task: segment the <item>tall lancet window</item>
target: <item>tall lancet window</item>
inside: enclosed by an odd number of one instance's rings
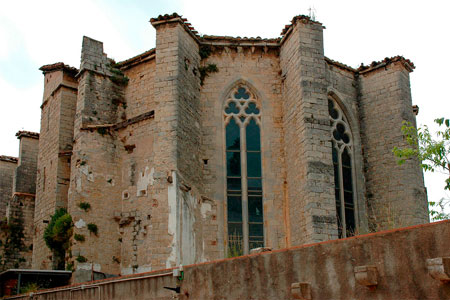
[[[353,173],[353,144],[351,131],[346,118],[339,106],[334,100],[328,98],[328,106],[329,114],[332,126],[332,158],[334,167],[335,195],[339,238],[353,236],[356,230],[355,207],[355,199]]]
[[[250,249],[263,246],[264,242],[262,190],[261,147],[260,131],[261,125],[261,114],[259,106],[254,95],[245,86],[239,86],[230,93],[225,103],[224,112],[224,118],[226,133],[227,192],[227,203],[229,255],[235,256],[241,254],[247,254]]]

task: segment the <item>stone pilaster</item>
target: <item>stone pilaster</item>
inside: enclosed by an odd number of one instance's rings
[[[323,53],[323,26],[319,23],[312,21],[307,17],[302,16],[294,18],[291,28],[284,37],[281,47],[280,58],[282,73],[284,78],[283,99],[286,165],[287,173],[287,191],[289,218],[290,244],[295,245],[332,239],[337,237],[337,229],[333,182],[333,169],[331,157],[330,128],[327,106],[327,89],[325,75],[325,63]]]

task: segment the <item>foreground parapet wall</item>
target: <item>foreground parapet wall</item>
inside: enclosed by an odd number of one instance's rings
[[[429,259],[438,258],[435,262],[441,258],[450,256],[450,240],[446,237],[450,236],[450,220],[434,223],[387,231],[340,240],[325,242],[201,264],[186,266],[181,277],[173,277],[173,270],[146,273],[48,290],[36,293],[33,299],[75,299],[172,299],[175,295],[180,299],[422,299],[448,299],[450,295],[450,282],[442,280],[446,275],[438,272],[445,266],[436,264],[431,269]],[[180,287],[180,294],[163,287],[176,287],[177,283]],[[27,295],[13,299],[31,299]]]

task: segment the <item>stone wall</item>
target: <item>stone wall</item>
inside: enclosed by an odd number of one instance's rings
[[[302,17],[296,19],[282,41],[280,57],[282,75],[284,79],[283,94],[283,122],[285,133],[285,147],[287,171],[287,182],[289,221],[292,246],[310,242],[321,241],[337,238],[336,213],[333,185],[333,167],[331,158],[330,127],[327,105],[327,87],[323,49],[323,28],[321,24]]]
[[[52,255],[43,239],[44,231],[56,209],[61,208],[67,208],[67,200],[70,177],[70,160],[72,152],[74,118],[78,84],[75,78],[77,70],[61,63],[43,66],[40,70],[44,72],[44,90],[41,117],[41,125],[37,171],[36,190],[36,202],[34,220],[35,233],[34,231],[33,269],[47,269],[52,268]]]
[[[255,96],[261,111],[262,118],[261,133],[263,184],[263,210],[265,226],[265,245],[269,247],[278,248],[286,246],[285,215],[285,177],[284,146],[282,119],[282,102],[279,54],[277,47],[267,47],[264,42],[259,42],[252,46],[233,47],[233,41],[223,44],[211,40],[211,45],[213,49],[209,57],[202,61],[203,67],[212,64],[217,66],[218,72],[208,74],[201,89],[201,123],[203,127],[202,145],[203,173],[203,179],[206,196],[214,201],[217,206],[217,225],[212,225],[216,233],[219,252],[210,258],[218,258],[226,256],[227,233],[226,196],[225,192],[226,184],[225,134],[224,117],[225,101],[235,87],[242,85],[248,88]]]
[[[32,265],[32,254],[34,229],[33,225],[34,221],[35,199],[34,194],[19,193],[15,193],[9,203],[7,208],[8,218],[8,237],[4,242],[8,243],[5,245],[7,250],[3,252],[7,262],[2,266],[4,270],[12,268],[31,269]]]
[[[331,241],[228,259],[195,265],[184,266],[182,276],[177,278],[172,270],[165,270],[64,287],[34,293],[33,297],[43,300],[52,299],[116,299],[171,299],[175,297],[179,299],[376,299],[380,300],[389,299],[448,299],[450,295],[450,282],[433,278],[427,260],[445,257],[449,258],[450,240],[442,237],[450,236],[450,220],[441,222],[359,236],[335,241]],[[181,288],[179,293],[164,288]],[[31,299],[27,295],[13,299]]]
[[[130,82],[125,89],[126,113],[127,118],[133,118],[146,113],[153,112],[152,117],[118,130],[119,147],[118,151],[121,156],[121,170],[122,174],[121,189],[121,197],[122,209],[116,212],[117,216],[115,220],[120,235],[121,251],[116,262],[120,264],[120,274],[129,274],[152,270],[152,265],[165,267],[165,260],[154,251],[165,237],[158,231],[163,225],[160,215],[159,200],[160,194],[165,194],[166,173],[155,174],[154,151],[155,127],[154,114],[157,103],[154,96],[154,79],[155,61],[152,59],[124,71]]]
[[[35,185],[37,169],[36,170],[39,140],[39,134],[33,132],[23,131],[19,131],[16,135],[20,140],[19,157],[12,180],[12,188],[8,193],[3,195],[6,200],[6,207],[5,212],[6,220],[1,220],[0,238],[1,242],[0,247],[0,269],[15,268],[30,268],[32,260],[33,234],[33,226],[35,202]],[[4,159],[1,163],[5,163]],[[9,195],[9,200],[6,196]]]
[[[359,77],[360,92],[359,107],[366,185],[366,193],[369,217],[373,229],[388,228],[393,228],[415,224],[428,222],[427,198],[423,180],[423,174],[417,161],[408,161],[400,167],[397,163],[392,151],[394,146],[401,147],[407,144],[401,132],[402,121],[408,121],[415,125],[415,118],[412,107],[409,76],[412,67],[407,60],[401,59],[376,69],[363,71]]]
[[[358,231],[361,233],[368,232],[368,216],[365,193],[365,181],[363,163],[361,137],[358,97],[359,92],[356,73],[353,69],[341,64],[330,60],[326,58],[327,66],[327,70],[326,74],[328,86],[328,97],[338,104],[342,111],[343,111],[351,129],[352,136],[354,173],[353,178],[355,184],[356,216],[358,223]],[[332,134],[330,131],[330,138]]]
[[[119,153],[121,144],[116,139],[116,133],[109,127],[126,118],[124,104],[124,82],[116,83],[112,73],[113,63],[103,52],[103,44],[90,38],[83,37],[81,68],[78,77],[78,91],[74,124],[74,142],[71,162],[70,185],[68,195],[68,211],[71,215],[74,223],[74,234],[85,236],[85,241],[77,241],[73,238],[69,262],[73,263],[75,268],[75,280],[82,280],[85,269],[117,274],[120,269],[113,257],[120,257],[120,247],[118,226],[114,220],[115,212],[120,212],[121,204],[121,171],[119,167],[121,161]],[[91,207],[85,210],[80,207],[80,203],[88,203]]]
[[[19,159],[17,167],[15,171],[13,183],[13,192],[28,193],[34,195],[36,190],[36,175],[39,146],[39,134],[23,131],[19,131],[16,135],[20,140]]]
[[[45,83],[41,123],[41,136],[38,166],[33,268],[51,268],[52,257],[42,238],[47,223],[57,207],[67,207],[74,220],[74,234],[85,236],[85,241],[73,240],[67,261],[75,264],[77,280],[81,280],[92,270],[114,274],[130,274],[227,257],[227,219],[224,102],[236,86],[243,85],[251,91],[261,109],[261,137],[263,188],[264,245],[275,249],[338,238],[331,144],[331,129],[327,101],[332,98],[345,114],[351,128],[354,148],[353,159],[359,233],[368,231],[368,220],[382,224],[374,229],[425,222],[427,210],[421,171],[416,162],[397,167],[391,152],[394,145],[403,144],[401,134],[390,131],[404,119],[413,121],[408,76],[400,60],[356,70],[324,57],[322,24],[303,16],[296,16],[277,39],[199,36],[185,19],[173,13],[150,20],[156,31],[156,48],[117,64],[104,53],[102,42],[83,37],[80,71],[60,63],[42,67]],[[98,234],[91,233],[87,227],[90,223],[98,226]],[[388,224],[393,211],[399,216],[393,224]],[[216,66],[216,72],[202,73],[209,67]],[[80,209],[81,202],[89,203],[90,209]]]
[[[6,207],[12,196],[13,190],[13,183],[14,171],[17,166],[18,159],[14,157],[6,156],[0,156],[0,179],[1,177],[0,186],[0,220],[3,220],[6,216]]]

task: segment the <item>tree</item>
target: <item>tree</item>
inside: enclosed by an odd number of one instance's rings
[[[439,171],[447,175],[444,190],[450,191],[450,119],[440,118],[433,121],[440,127],[433,136],[426,125],[418,129],[409,122],[403,121],[402,132],[409,146],[402,148],[394,147],[393,152],[398,159],[398,164],[401,165],[408,159],[417,158],[421,163],[421,167],[426,171],[434,172]],[[450,199],[443,198],[438,201],[429,201],[430,210],[430,214],[433,220],[437,220],[450,219],[450,213],[445,213],[444,208],[450,204]]]
[[[65,255],[70,246],[70,239],[72,235],[73,231],[73,225],[72,218],[65,208],[60,208],[51,216],[51,220],[44,232],[44,240],[53,253],[53,268],[59,270],[65,270]]]

